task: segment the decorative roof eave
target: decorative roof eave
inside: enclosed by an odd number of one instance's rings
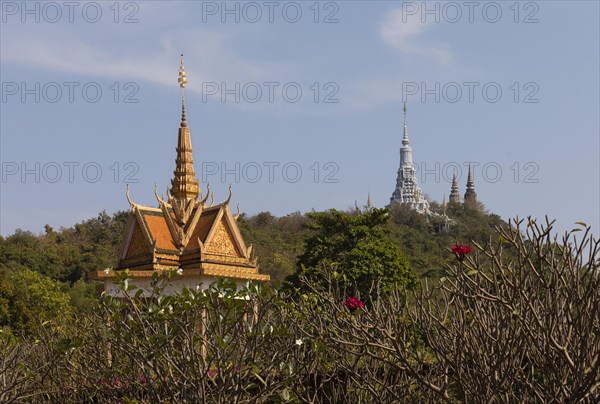
[[[233,235],[233,238],[239,250],[245,258],[250,258],[249,252],[252,252],[246,246],[244,242],[241,234],[237,225],[236,220],[232,215],[229,209],[229,205],[224,205],[224,215],[226,220]]]
[[[250,272],[245,267],[229,266],[225,267],[217,264],[204,265],[200,268],[192,268],[184,269],[182,275],[173,275],[174,278],[190,278],[202,276],[226,277],[230,278],[247,280],[270,281],[270,275]],[[175,268],[170,266],[156,266],[156,269],[150,270],[132,270],[128,271],[129,278],[135,278],[139,279],[148,278],[152,278],[157,273],[161,275],[169,271],[175,270]],[[90,279],[99,280],[108,280],[118,278],[120,274],[116,271],[97,271],[90,274]]]
[[[153,238],[147,226],[146,222],[141,213],[140,207],[136,205],[133,210],[135,216],[142,230],[142,233],[148,244],[152,253],[156,247],[156,242]]]
[[[126,229],[126,237],[125,237],[121,246],[121,251],[122,251],[120,259],[121,260],[125,259],[127,255],[135,227],[135,220],[136,220],[133,215],[129,215],[128,221]]]
[[[179,247],[183,246],[183,237],[182,232],[175,222],[171,216],[170,212],[168,209],[166,204],[162,203],[161,202],[160,206],[163,216],[165,219],[168,228],[175,245]]]
[[[191,237],[202,214],[203,208],[202,204],[196,201],[196,209],[190,221],[186,225],[185,230],[182,236],[182,248],[186,246],[191,238]]]
[[[240,271],[236,268],[234,269],[229,269],[205,268],[202,269],[203,275],[232,278],[237,279],[249,280],[266,281],[270,281],[270,275],[266,274],[252,273],[248,273],[244,271]]]
[[[232,218],[236,221],[236,223],[239,218],[241,214],[240,209],[240,205],[238,202],[237,207],[237,214]]]
[[[200,202],[200,204],[203,206],[201,207],[205,207],[206,203],[208,199],[211,194],[210,185],[210,183],[207,183],[207,193],[205,197]],[[214,199],[214,194],[213,196],[213,201]],[[202,195],[201,193],[200,195]],[[212,203],[211,204],[212,206]]]
[[[150,251],[153,255],[156,248],[156,240],[153,239],[141,212],[141,210],[159,212],[161,210],[140,205],[133,202],[130,196],[130,188],[127,184],[126,197],[132,209],[133,214],[128,225],[130,225],[127,238],[122,251],[121,259],[125,259],[134,230],[134,217],[142,231],[142,233],[148,245],[149,253]]]
[[[126,197],[131,208],[134,209],[137,205],[132,200],[130,196],[130,189],[129,184],[127,184],[126,189]]]

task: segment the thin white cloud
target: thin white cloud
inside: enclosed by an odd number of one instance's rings
[[[99,79],[109,79],[145,82],[163,86],[176,86],[179,54],[184,53],[189,82],[188,91],[201,95],[203,82],[231,83],[264,82],[283,80],[298,80],[301,76],[301,69],[291,63],[265,60],[239,49],[249,27],[219,25],[216,29],[190,22],[190,15],[185,13],[195,11],[193,7],[174,8],[175,12],[165,13],[163,8],[151,3],[145,3],[136,16],[141,20],[138,24],[122,24],[116,25],[111,22],[97,25],[39,24],[8,24],[4,27],[1,52],[2,64],[15,66],[13,73],[24,67],[28,71],[48,71]]]
[[[131,54],[125,55],[118,52],[97,48],[81,39],[71,38],[66,38],[59,34],[42,36],[34,35],[19,35],[17,40],[6,41],[2,54],[4,60],[24,67],[42,69],[90,77],[129,80],[142,80],[162,84],[166,84],[172,74],[173,66],[167,66],[165,58],[161,56],[165,51],[151,55],[142,55],[132,58]]]
[[[286,64],[247,60],[238,56],[232,47],[229,35],[200,29],[195,29],[180,33],[173,33],[156,40],[156,42],[133,49],[129,47],[119,47],[116,42],[108,46],[99,46],[90,38],[75,38],[67,33],[54,32],[48,35],[21,33],[6,41],[2,51],[2,61],[29,68],[44,69],[88,77],[143,81],[161,85],[172,85],[177,82],[177,74],[179,53],[185,50],[186,69],[190,78],[189,89],[194,92],[201,92],[203,81],[272,81],[274,77],[293,72],[296,68]],[[176,39],[181,34],[185,40]]]
[[[379,28],[379,33],[383,41],[390,46],[403,54],[431,58],[436,60],[441,64],[450,64],[453,60],[453,55],[448,51],[437,46],[429,44],[420,38],[431,28],[431,23],[422,21],[417,15],[407,16],[403,16],[403,11],[401,8],[392,10],[386,14]]]
[[[172,88],[177,85],[180,52],[185,52],[185,65],[189,81],[187,88],[188,92],[202,96],[205,88],[218,89],[207,96],[208,102],[221,102],[221,88],[232,89],[239,83],[239,89],[250,83],[256,83],[264,91],[258,103],[232,102],[234,96],[229,95],[224,105],[243,110],[287,112],[293,111],[300,113],[296,105],[282,101],[281,84],[277,89],[276,102],[270,103],[268,89],[261,83],[270,82],[286,83],[301,80],[306,74],[300,66],[284,61],[270,61],[245,55],[236,48],[239,38],[244,33],[231,30],[224,32],[211,30],[201,27],[171,31],[150,41],[143,41],[135,50],[113,38],[107,39],[108,45],[88,37],[75,37],[68,32],[55,31],[46,35],[24,32],[12,36],[2,48],[2,61],[29,69],[38,69],[96,79],[109,79],[123,82],[128,81],[143,82]],[[311,99],[308,90],[309,84],[305,84],[303,99],[309,108],[315,106],[305,100]]]

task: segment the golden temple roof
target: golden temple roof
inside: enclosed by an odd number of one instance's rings
[[[266,281],[270,279],[269,275],[259,274],[257,260],[251,248],[245,245],[236,222],[239,212],[235,217],[230,213],[231,187],[228,199],[220,204],[213,206],[214,196],[207,185],[207,194],[201,199],[202,193],[194,172],[190,131],[187,125],[185,113],[185,95],[184,90],[187,80],[182,58],[178,79],[182,92],[182,115],[178,135],[176,166],[171,184],[168,200],[161,199],[155,187],[155,195],[158,202],[158,208],[143,206],[132,202],[127,189],[127,197],[132,209],[118,266],[115,271],[128,269],[131,277],[149,277],[153,272],[182,268],[184,277],[196,274]],[[115,272],[98,271],[92,276],[97,279],[107,279],[115,276]],[[210,195],[211,203],[207,202]]]

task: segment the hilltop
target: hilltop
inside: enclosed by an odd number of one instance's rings
[[[128,217],[128,212],[120,211],[111,216],[102,211],[97,217],[86,220],[71,227],[62,227],[58,230],[46,225],[43,233],[37,234],[27,231],[18,230],[7,237],[0,236],[0,265],[7,269],[25,267],[55,280],[71,284],[86,278],[87,273],[116,265],[124,230]],[[448,231],[442,231],[439,217],[432,216],[428,218],[409,209],[398,206],[391,210],[391,217],[387,226],[390,238],[405,254],[413,270],[423,277],[436,277],[452,258],[447,249],[455,243],[468,243],[472,240],[484,244],[493,236],[495,226],[507,226],[498,215],[486,212],[481,205],[478,209],[469,209],[466,205],[449,204],[446,211],[450,221]],[[247,244],[253,244],[262,269],[277,281],[294,272],[297,258],[302,252],[304,239],[310,231],[307,226],[309,220],[305,214],[295,212],[278,218],[267,211],[250,216],[243,213],[237,221]],[[435,213],[442,213],[442,207],[433,201],[430,209]]]

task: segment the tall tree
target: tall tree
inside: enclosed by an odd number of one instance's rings
[[[311,221],[308,226],[314,232],[304,239],[304,252],[297,258],[298,271],[288,280],[298,286],[301,275],[313,282],[323,282],[323,271],[333,271],[342,277],[346,287],[356,288],[365,298],[374,281],[380,283],[380,291],[385,294],[392,290],[396,284],[412,286],[415,282],[416,277],[409,265],[402,251],[389,239],[386,225],[390,217],[389,210],[376,208],[346,213],[334,210],[328,212],[307,214]]]

